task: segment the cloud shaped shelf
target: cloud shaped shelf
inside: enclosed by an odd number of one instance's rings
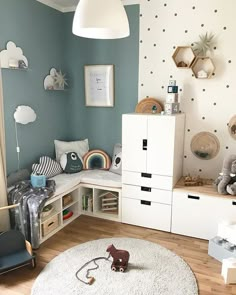
[[[68,84],[66,81],[65,74],[62,74],[62,72],[55,69],[56,68],[51,68],[49,73],[50,74],[46,76],[44,80],[44,89],[47,90],[65,90],[65,86],[68,86]]]
[[[0,53],[0,63],[2,68],[19,69],[27,69],[28,67],[28,61],[26,57],[24,56],[23,51],[20,47],[17,47],[15,43],[13,41],[9,41],[6,46],[6,49],[2,50]]]

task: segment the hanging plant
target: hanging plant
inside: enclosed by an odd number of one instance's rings
[[[199,36],[200,40],[198,42],[194,42],[193,50],[194,52],[197,56],[201,56],[205,57],[208,51],[213,51],[213,48],[215,44],[215,38],[214,34],[210,33],[208,35],[207,31],[206,34],[203,34]]]

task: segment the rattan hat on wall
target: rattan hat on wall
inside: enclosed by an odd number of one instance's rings
[[[151,98],[146,98],[142,100],[136,105],[136,107],[135,112],[138,113],[161,113],[161,112],[163,109],[161,105],[158,101],[157,99]]]
[[[236,140],[236,115],[234,115],[230,120],[228,124],[228,128],[229,134],[230,134],[232,138]]]
[[[191,143],[191,150],[194,155],[198,158],[205,160],[208,160],[214,158],[218,153],[220,148],[220,144],[218,138],[213,134],[209,132],[202,132],[198,133],[192,138]]]

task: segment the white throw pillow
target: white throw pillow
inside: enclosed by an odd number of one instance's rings
[[[68,142],[64,141],[54,140],[56,157],[56,160],[59,162],[62,155],[67,152],[76,152],[81,158],[88,152],[89,148],[88,138],[83,140],[77,141],[72,141]]]
[[[122,175],[122,145],[118,143],[116,144],[115,145],[113,151],[112,163],[110,168],[109,171],[118,174]]]
[[[32,167],[32,174],[34,174],[45,175],[47,178],[55,176],[63,172],[63,171],[59,163],[56,161],[47,156],[41,156],[39,160],[39,164],[33,164]]]

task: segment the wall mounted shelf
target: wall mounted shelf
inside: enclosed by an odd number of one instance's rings
[[[24,70],[28,69],[28,62],[27,58],[23,55],[23,50],[19,47],[17,47],[15,43],[13,41],[9,41],[6,46],[6,49],[2,50],[0,53],[0,60],[1,66],[2,68],[11,69],[17,69]]]
[[[189,46],[178,46],[175,50],[172,56],[174,62],[178,68],[187,69],[185,68],[190,68],[195,58],[195,55],[191,47]]]
[[[207,79],[211,77],[215,70],[215,66],[211,58],[209,57],[202,57],[198,56],[194,61],[191,67],[193,73],[195,77],[195,78],[202,79]]]
[[[50,74],[46,76],[44,80],[44,89],[48,91],[64,91],[65,89],[65,85],[68,85],[65,78],[65,74],[61,74],[63,73],[61,71],[57,71],[55,68],[51,68],[49,73]]]

